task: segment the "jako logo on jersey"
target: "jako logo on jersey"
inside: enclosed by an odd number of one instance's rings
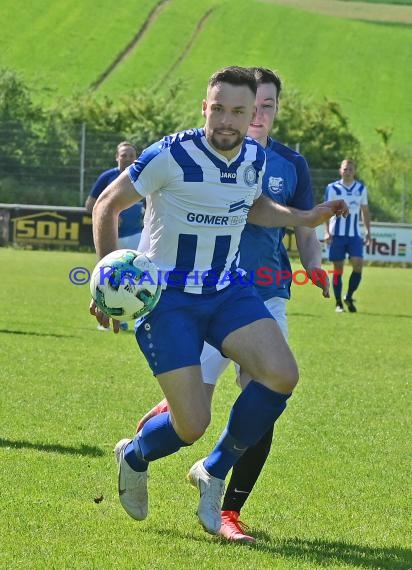
[[[283,182],[284,184],[283,178],[279,177],[269,177],[268,183],[268,187],[271,192],[275,193],[279,193],[283,191]]]
[[[245,182],[248,186],[252,186],[256,184],[257,180],[257,173],[255,169],[252,165],[249,165],[244,171],[244,180]]]
[[[220,171],[220,176],[221,180],[228,181],[236,183],[237,181],[237,173],[235,172],[228,172]]]

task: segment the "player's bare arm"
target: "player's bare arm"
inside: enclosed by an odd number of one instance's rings
[[[96,202],[96,198],[92,197],[93,196],[88,196],[85,205],[86,210],[90,213],[92,213],[94,206]]]
[[[369,245],[371,239],[370,224],[370,214],[368,205],[361,205],[362,220],[365,228],[365,235],[364,239],[365,245]]]
[[[295,227],[295,233],[297,245],[301,262],[307,273],[314,284],[322,290],[323,296],[327,298],[330,296],[329,292],[330,286],[329,279],[326,271],[322,269],[322,254],[321,245],[314,229],[302,226],[302,227]]]
[[[249,212],[247,222],[266,227],[304,226],[313,228],[325,222],[334,215],[346,217],[348,214],[348,210],[347,206],[343,200],[334,200],[322,203],[307,211],[300,210],[279,204],[263,195],[261,195],[253,205]]]
[[[135,190],[128,177],[127,173],[123,172],[120,176],[107,187],[99,197],[94,206],[92,214],[93,222],[93,234],[96,252],[99,259],[111,252],[117,249],[117,241],[119,213],[143,198]],[[96,306],[94,301],[92,301],[89,308],[90,313],[95,316],[99,323],[105,327],[109,326],[110,319],[100,311]],[[120,329],[120,322],[112,318],[113,330],[117,334]]]
[[[144,198],[138,194],[131,183],[127,173],[123,171],[103,192],[97,200],[93,210],[93,235],[97,256],[100,259],[112,251],[117,249],[118,218],[120,212],[126,209]]]

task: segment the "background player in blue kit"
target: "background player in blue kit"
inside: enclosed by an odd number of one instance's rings
[[[325,200],[344,199],[349,209],[349,214],[346,219],[332,218],[326,226],[325,240],[330,243],[329,260],[333,262],[334,270],[333,288],[336,301],[336,312],[343,312],[342,293],[342,277],[345,257],[349,256],[352,267],[352,273],[349,280],[347,293],[343,300],[352,314],[357,311],[352,294],[357,290],[361,280],[363,264],[363,244],[368,245],[370,241],[370,215],[368,205],[367,188],[359,181],[355,180],[356,168],[354,161],[350,159],[343,159],[339,171],[341,179],[329,184],[325,191]],[[361,215],[365,230],[365,236],[363,240],[360,230],[359,223]]]
[[[127,514],[140,521],[148,514],[147,469],[150,462],[175,452],[200,438],[210,422],[210,403],[204,388],[200,365],[200,355],[205,340],[239,364],[252,378],[233,405],[227,426],[218,443],[207,458],[196,463],[189,472],[190,482],[199,489],[200,499],[197,513],[201,523],[208,532],[217,534],[221,526],[221,503],[226,475],[247,448],[257,443],[282,413],[299,377],[294,358],[275,321],[253,288],[239,278],[238,247],[248,213],[259,211],[265,226],[306,225],[315,226],[336,214],[346,213],[343,201],[336,201],[318,206],[307,212],[281,206],[260,194],[266,159],[264,148],[245,135],[254,116],[257,85],[253,72],[245,68],[231,67],[216,72],[208,81],[207,98],[203,101],[204,129],[193,129],[165,137],[150,147],[102,193],[93,210],[93,227],[96,250],[100,258],[116,248],[117,219],[119,212],[147,196],[150,246],[145,253],[168,278],[158,304],[136,329],[136,338],[168,402],[170,410],[150,419],[136,437],[119,441],[115,449],[119,472],[119,499]],[[92,303],[91,311],[103,325],[109,321]],[[118,330],[118,322],[113,321],[114,332]]]
[[[255,139],[266,149],[266,168],[262,186],[263,194],[274,201],[304,210],[313,208],[313,195],[308,168],[305,159],[299,154],[269,137],[278,109],[281,81],[278,75],[272,71],[264,68],[251,68],[257,80],[256,114],[248,130],[248,135]],[[283,334],[287,338],[286,302],[290,297],[291,277],[283,278],[287,274],[279,271],[292,273],[286,249],[282,240],[284,233],[283,228],[268,228],[253,224],[249,221],[243,231],[240,244],[240,267],[254,276],[255,285],[270,312],[275,318]],[[269,453],[273,436],[273,424],[262,439],[254,446],[250,447],[234,466],[228,487],[222,504],[222,523],[219,534],[229,540],[254,543],[255,539],[244,531],[244,525],[239,520],[239,514],[255,484]],[[297,227],[295,230],[298,248],[303,265],[310,276],[315,271],[320,277],[321,271],[321,247],[314,229],[306,227]],[[211,397],[218,378],[231,361],[225,358],[217,350],[206,343],[201,356],[202,374],[207,392]],[[259,285],[256,271],[262,267],[270,269],[273,277],[272,284]],[[138,432],[148,419],[167,410],[167,402],[163,400],[144,417],[138,427]],[[325,277],[315,282],[320,286],[325,297],[329,296],[329,280]],[[242,388],[246,386],[249,380],[244,374],[241,379]],[[141,243],[139,249],[145,251],[145,244]],[[283,279],[275,279],[278,274]]]
[[[117,145],[115,158],[118,166],[107,170],[100,174],[94,184],[86,201],[85,206],[87,210],[91,213],[95,204],[97,199],[109,184],[119,176],[127,167],[133,163],[136,158],[136,151],[134,146],[128,141],[122,141]],[[136,250],[140,240],[142,228],[143,211],[143,203],[136,203],[119,214],[118,239],[117,243],[118,249],[131,249]]]
[[[117,145],[115,158],[118,166],[105,171],[98,177],[94,184],[86,201],[85,207],[91,214],[97,199],[110,183],[118,177],[136,158],[136,149],[129,141],[122,141]],[[120,213],[119,218],[117,249],[130,249],[137,250],[141,235],[143,214],[143,204],[138,202]],[[121,327],[124,331],[129,327],[126,321],[121,323]],[[109,330],[105,327],[98,325],[98,330]]]

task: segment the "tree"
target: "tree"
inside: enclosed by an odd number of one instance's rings
[[[311,168],[337,168],[343,157],[350,156],[357,160],[360,153],[360,144],[355,135],[351,132],[348,119],[343,113],[338,103],[324,99],[319,105],[311,100],[303,100],[296,90],[285,94],[281,100],[279,116],[275,123],[273,133],[278,140],[293,147],[298,143],[300,151],[306,158]]]

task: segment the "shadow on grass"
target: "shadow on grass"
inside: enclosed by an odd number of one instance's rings
[[[287,557],[307,563],[309,561],[319,566],[328,569],[331,565],[342,564],[355,566],[366,569],[395,570],[412,570],[412,550],[399,547],[385,548],[360,545],[343,542],[309,539],[294,538],[274,540],[269,534],[258,530],[252,533],[257,539],[257,544],[242,544],[234,542],[229,542],[218,537],[212,537],[205,533],[203,537],[181,532],[177,529],[170,530],[166,529],[151,529],[153,533],[168,537],[172,540],[178,538],[203,542],[214,541],[228,548],[247,548],[264,552],[268,552],[276,556]]]
[[[310,561],[322,567],[329,568],[331,564],[341,563],[365,568],[387,570],[410,570],[412,566],[412,550],[399,547],[386,548],[367,546],[342,542],[310,539],[292,538],[276,541],[266,533],[259,531],[253,533],[259,542],[252,547],[259,550],[266,550],[285,557],[300,558],[306,561]]]
[[[76,336],[74,335],[63,334],[53,333],[44,333],[32,331],[21,331],[5,329],[0,329],[0,333],[7,334],[21,335],[36,336],[45,337],[68,338],[76,338]]]
[[[361,314],[368,317],[382,317],[399,318],[412,319],[412,315],[404,314],[393,314],[385,313],[387,314],[368,312],[362,312]]]
[[[361,317],[374,317],[393,318],[397,318],[412,319],[412,315],[407,314],[377,313],[369,312],[360,310],[354,317],[351,316],[350,318],[355,318],[356,319],[358,315]],[[323,318],[323,316],[319,315],[306,313],[302,313],[290,311],[288,314],[288,317],[300,317],[319,318]],[[346,310],[343,312],[348,314],[350,313]],[[334,313],[334,306],[332,311]]]
[[[64,454],[80,455],[84,456],[99,457],[105,455],[105,451],[100,448],[92,446],[84,445],[83,444],[78,447],[65,446],[58,444],[48,444],[34,443],[23,440],[12,440],[0,438],[0,447],[10,447],[14,449],[32,449],[40,451],[50,452]]]

